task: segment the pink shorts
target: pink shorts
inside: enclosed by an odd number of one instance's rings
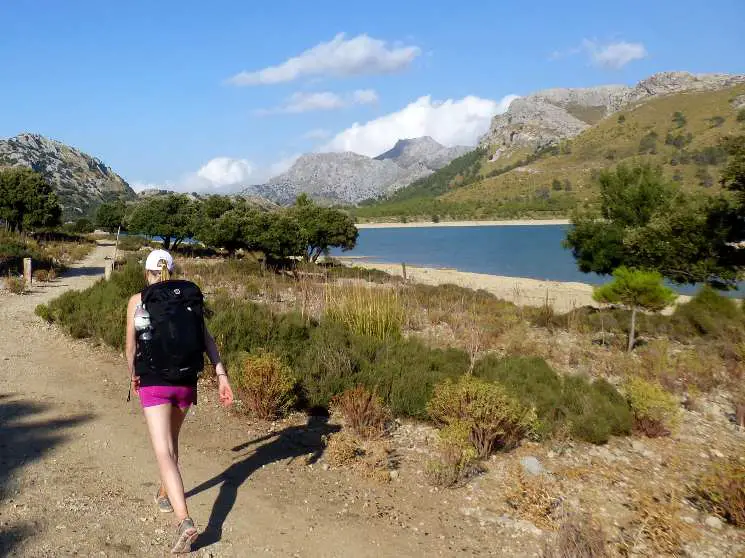
[[[139,388],[139,396],[142,407],[147,407],[165,404],[170,404],[181,409],[187,408],[193,404],[197,404],[197,392],[196,387],[188,386],[144,386]]]

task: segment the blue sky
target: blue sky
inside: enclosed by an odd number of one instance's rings
[[[655,72],[668,70],[745,73],[745,3],[741,0],[600,2],[596,1],[460,2],[405,0],[370,3],[319,1],[254,2],[234,0],[74,1],[0,0],[0,138],[33,131],[72,145],[101,158],[133,185],[162,185],[188,190],[258,182],[288,165],[300,152],[349,149],[370,155],[391,147],[397,137],[430,134],[443,143],[473,143],[496,111],[503,110],[510,95],[523,95],[547,87],[577,87],[611,83],[631,84]]]

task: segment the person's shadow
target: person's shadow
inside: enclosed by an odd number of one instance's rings
[[[253,472],[268,464],[286,459],[307,456],[305,460],[306,464],[313,464],[319,460],[325,448],[324,437],[338,431],[340,427],[328,424],[328,417],[320,416],[310,416],[306,425],[288,427],[284,429],[244,443],[231,449],[235,452],[239,452],[251,446],[261,444],[245,458],[236,462],[221,473],[186,492],[187,497],[196,495],[215,486],[220,485],[219,493],[213,505],[207,526],[194,543],[193,550],[203,548],[221,540],[223,526],[227,517],[236,503],[239,488]]]

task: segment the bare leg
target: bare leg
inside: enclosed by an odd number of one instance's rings
[[[172,418],[174,414],[173,407],[169,404],[165,404],[143,408],[159,468],[161,478],[176,516],[179,522],[189,516],[184,494],[183,482],[177,465],[177,451],[174,445]],[[184,411],[176,410],[181,416],[180,422],[183,422]]]
[[[171,430],[172,446],[176,463],[178,466],[179,450],[178,440],[180,431],[189,409],[188,407],[183,409],[173,406],[171,408]],[[161,483],[159,491],[159,496],[167,496],[167,493],[164,482],[161,478]]]

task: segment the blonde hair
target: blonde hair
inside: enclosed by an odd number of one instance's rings
[[[149,277],[155,282],[159,282],[168,281],[171,277],[171,273],[168,268],[168,264],[165,259],[160,259],[157,264],[160,270],[148,270],[147,272]]]
[[[159,282],[166,281],[170,280],[170,272],[168,268],[168,263],[162,259],[157,263],[160,268],[160,273]]]

